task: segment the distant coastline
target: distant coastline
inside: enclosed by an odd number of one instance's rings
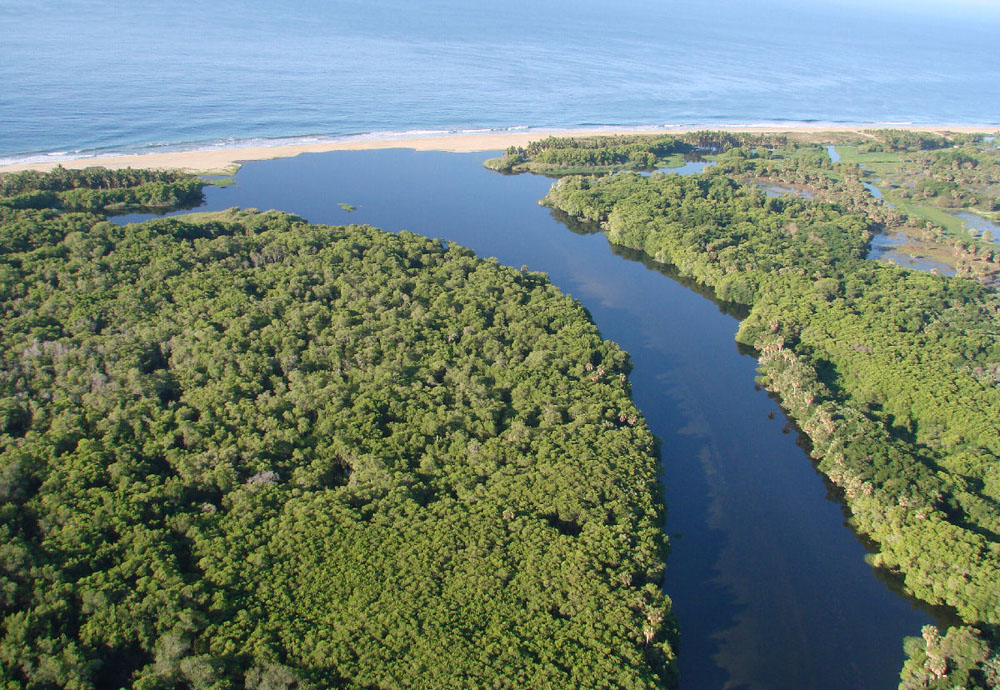
[[[610,127],[575,129],[518,129],[482,132],[404,133],[385,133],[333,139],[268,145],[221,147],[148,153],[130,153],[72,157],[40,155],[23,161],[0,165],[0,173],[17,172],[27,170],[48,171],[59,165],[69,169],[79,169],[96,166],[114,169],[130,167],[179,170],[204,174],[233,174],[243,162],[291,157],[305,153],[318,153],[342,150],[363,150],[406,148],[421,151],[431,150],[462,153],[502,150],[510,146],[523,146],[532,141],[551,136],[590,136],[628,134],[668,135],[703,130],[746,131],[770,133],[858,132],[867,129],[889,128],[916,131],[997,132],[998,125],[950,124],[919,124],[878,122],[854,124],[814,123],[773,123],[730,125],[686,125],[653,127]]]

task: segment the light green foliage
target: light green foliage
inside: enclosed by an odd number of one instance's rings
[[[991,219],[1000,207],[1000,150],[981,136],[952,134],[947,138],[933,136],[929,141],[948,142],[948,147],[925,151],[914,144],[913,150],[890,153],[857,153],[863,146],[840,146],[841,161],[833,164],[826,158],[823,145],[813,142],[790,141],[775,147],[763,156],[760,146],[751,149],[747,146],[730,149],[718,158],[711,174],[725,173],[745,182],[775,183],[789,186],[814,198],[865,216],[871,223],[874,231],[891,230],[902,232],[916,244],[916,252],[952,266],[958,275],[974,277],[986,283],[1000,284],[1000,253],[995,245],[986,239],[976,239],[950,211],[967,208]],[[865,178],[877,183],[884,197],[876,199],[864,184]],[[897,131],[885,130],[890,137]]]
[[[676,136],[620,135],[582,138],[550,137],[532,142],[525,147],[511,146],[502,157],[486,160],[484,166],[505,173],[529,172],[557,176],[577,174],[611,173],[621,171],[646,171],[661,167],[678,167],[687,156],[699,160],[702,154],[710,155],[740,147],[755,148],[763,153],[773,147],[789,142],[786,136],[722,132],[696,132]]]
[[[555,289],[543,275],[509,269],[453,244],[363,227],[312,226],[290,215],[238,211],[192,222],[173,219],[119,227],[91,214],[0,207],[3,363],[0,367],[0,670],[4,687],[134,688],[469,688],[662,687],[672,682],[675,634],[661,583],[665,547],[654,440],[629,398],[627,354],[600,337],[581,306]]]
[[[991,651],[974,629],[968,627],[950,628],[944,637],[935,626],[924,626],[921,637],[907,638],[904,643],[908,658],[903,668],[899,690],[916,690],[926,688],[937,690],[951,690],[962,687],[967,690],[996,688],[1000,679],[996,673],[1000,658],[987,659]]]
[[[878,129],[865,131],[873,140],[858,147],[859,152],[864,153],[893,152],[913,152],[917,151],[939,149],[950,145],[950,140],[940,135],[929,133],[895,129]]]

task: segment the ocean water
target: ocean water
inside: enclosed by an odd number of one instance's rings
[[[470,2],[466,0],[302,0],[295,2],[176,0],[170,3],[128,3],[105,0],[3,0],[0,9],[0,163],[35,158],[79,157],[103,153],[215,147],[402,133],[621,126],[650,126],[806,122],[851,122],[1000,124],[1000,88],[995,37],[1000,34],[1000,4],[989,0],[928,1],[791,0],[575,0]]]

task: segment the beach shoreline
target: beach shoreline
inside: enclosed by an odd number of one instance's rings
[[[0,165],[0,173],[13,173],[28,170],[46,172],[60,165],[68,169],[84,169],[89,167],[122,168],[145,168],[182,171],[199,174],[234,174],[244,162],[285,158],[307,153],[405,148],[420,151],[437,151],[463,153],[503,150],[511,146],[524,146],[531,142],[551,136],[673,135],[705,130],[734,132],[807,134],[830,133],[860,133],[867,129],[889,128],[923,132],[996,133],[997,125],[942,124],[938,125],[901,125],[882,123],[855,125],[812,124],[804,123],[777,125],[705,126],[693,127],[570,129],[447,134],[434,136],[353,138],[320,142],[146,153],[108,155],[51,161],[36,161]]]

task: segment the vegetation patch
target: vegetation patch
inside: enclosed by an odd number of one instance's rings
[[[704,133],[689,141],[718,150],[717,164],[698,176],[661,175],[563,178],[554,185],[543,202],[575,218],[599,224],[613,244],[637,250],[712,289],[718,298],[748,305],[737,339],[758,351],[761,383],[780,396],[783,405],[808,437],[818,466],[843,492],[854,527],[879,545],[873,563],[903,576],[908,591],[927,602],[951,606],[966,624],[941,633],[932,627],[905,643],[911,658],[903,672],[903,688],[995,687],[1000,680],[1000,462],[1000,303],[996,291],[977,281],[906,270],[865,259],[872,234],[907,220],[865,192],[857,166],[832,164],[819,144],[738,142]],[[810,187],[822,199],[770,198],[747,180],[762,178]],[[949,151],[946,139],[897,137],[892,133],[875,133],[890,150]]]
[[[383,688],[410,687],[469,688],[662,687],[672,685],[675,631],[661,584],[666,550],[654,439],[630,399],[627,355],[602,338],[582,308],[539,274],[508,269],[452,243],[361,227],[312,226],[291,215],[245,211],[117,226],[90,209],[106,206],[87,176],[63,173],[0,180],[0,290],[3,318],[0,381],[0,672],[4,688]],[[162,183],[179,200],[202,183],[181,177]],[[120,196],[146,199],[142,176]],[[47,192],[54,205],[16,201]]]

